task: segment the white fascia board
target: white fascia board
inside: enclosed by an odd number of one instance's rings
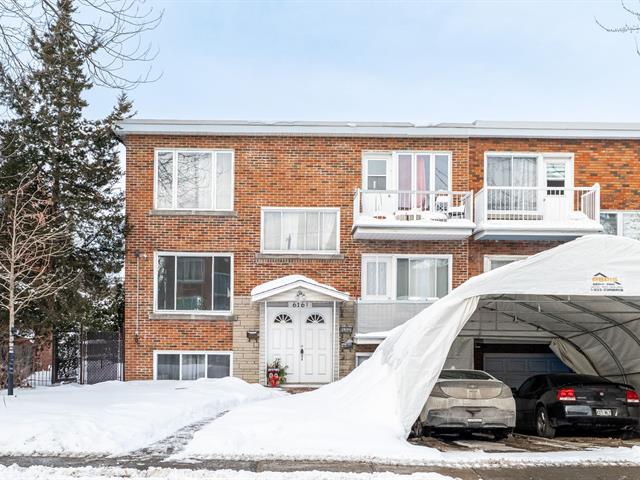
[[[341,292],[331,288],[326,288],[316,284],[303,281],[295,281],[295,282],[277,287],[251,296],[251,301],[254,302],[265,300],[276,295],[292,290],[302,288],[342,301],[349,301],[349,296],[346,292]]]
[[[418,138],[422,137],[467,138],[481,138],[485,137],[502,138],[605,139],[640,139],[640,124],[628,123],[594,123],[532,122],[501,122],[447,123],[420,125],[407,123],[347,122],[260,122],[238,121],[194,121],[132,119],[117,122],[116,133],[122,137],[130,134],[147,135],[207,135],[230,136],[325,136],[348,137],[401,137]]]

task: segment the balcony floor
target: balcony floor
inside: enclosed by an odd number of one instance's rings
[[[474,231],[474,239],[479,240],[558,240],[562,241],[574,239],[584,235],[600,233],[604,230],[601,224],[591,220],[569,220],[556,222],[541,220],[492,220],[478,224]]]
[[[353,238],[358,240],[461,240],[470,237],[473,233],[475,224],[469,220],[463,219],[449,219],[445,221],[427,220],[410,220],[378,219],[361,215],[355,222],[352,229]]]

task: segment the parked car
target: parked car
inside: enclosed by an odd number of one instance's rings
[[[515,393],[517,409],[517,429],[533,431],[539,436],[553,439],[558,428],[573,427],[615,431],[632,431],[638,429],[640,410],[640,398],[632,386],[612,382],[602,377],[587,375],[563,373],[538,375],[528,378]]]
[[[435,433],[459,433],[480,432],[493,434],[496,439],[506,438],[513,430],[515,423],[515,403],[510,387],[484,371],[451,369],[442,371],[413,428],[413,434],[417,436]]]

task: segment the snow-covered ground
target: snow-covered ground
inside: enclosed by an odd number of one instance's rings
[[[83,468],[65,468],[35,467],[23,468],[15,466],[5,467],[0,465],[0,480],[73,480],[77,479],[90,480],[142,480],[147,479],[178,480],[454,480],[453,478],[436,473],[416,473],[409,475],[402,475],[384,472],[370,473],[346,473],[313,471],[299,472],[261,472],[257,473],[245,471],[219,470],[215,471],[197,470],[183,470],[154,468],[141,471],[137,470],[108,467],[98,468],[87,467]]]
[[[255,384],[249,384],[239,379],[227,377],[222,379],[203,379],[191,382],[160,381],[109,382],[82,386],[73,384],[35,389],[17,389],[15,397],[7,397],[6,392],[0,392],[0,454],[51,454],[74,455],[91,453],[98,454],[121,454],[142,448],[173,434],[176,430],[203,419],[215,416],[241,404],[275,397],[284,394]]]

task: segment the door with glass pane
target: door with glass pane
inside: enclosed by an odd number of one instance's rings
[[[270,363],[278,357],[283,364],[287,366],[287,381],[290,383],[299,383],[299,364],[300,346],[299,323],[298,319],[299,309],[295,308],[269,308],[268,345],[268,362]]]
[[[391,165],[391,154],[367,154],[364,160],[364,181],[363,192],[361,200],[362,210],[363,214],[374,217],[383,215],[395,211],[396,198],[394,194],[389,192],[394,190]]]
[[[327,383],[331,381],[332,373],[332,346],[331,342],[332,320],[332,308],[323,308],[301,309],[300,325],[301,335],[300,378],[301,383]]]
[[[537,216],[540,212],[541,197],[538,190],[538,157],[522,155],[492,155],[487,157],[486,168],[486,183],[487,207],[490,214],[497,215],[499,219],[523,219],[527,216]]]
[[[430,192],[450,190],[450,175],[449,154],[417,153],[397,153],[397,175],[398,189],[397,210],[408,210],[417,209],[422,211],[433,210],[435,203],[435,196]]]
[[[573,194],[571,189],[573,177],[572,168],[572,160],[564,158],[545,158],[544,163],[545,181],[544,202],[544,219],[548,221],[559,221],[568,219],[574,203]]]

